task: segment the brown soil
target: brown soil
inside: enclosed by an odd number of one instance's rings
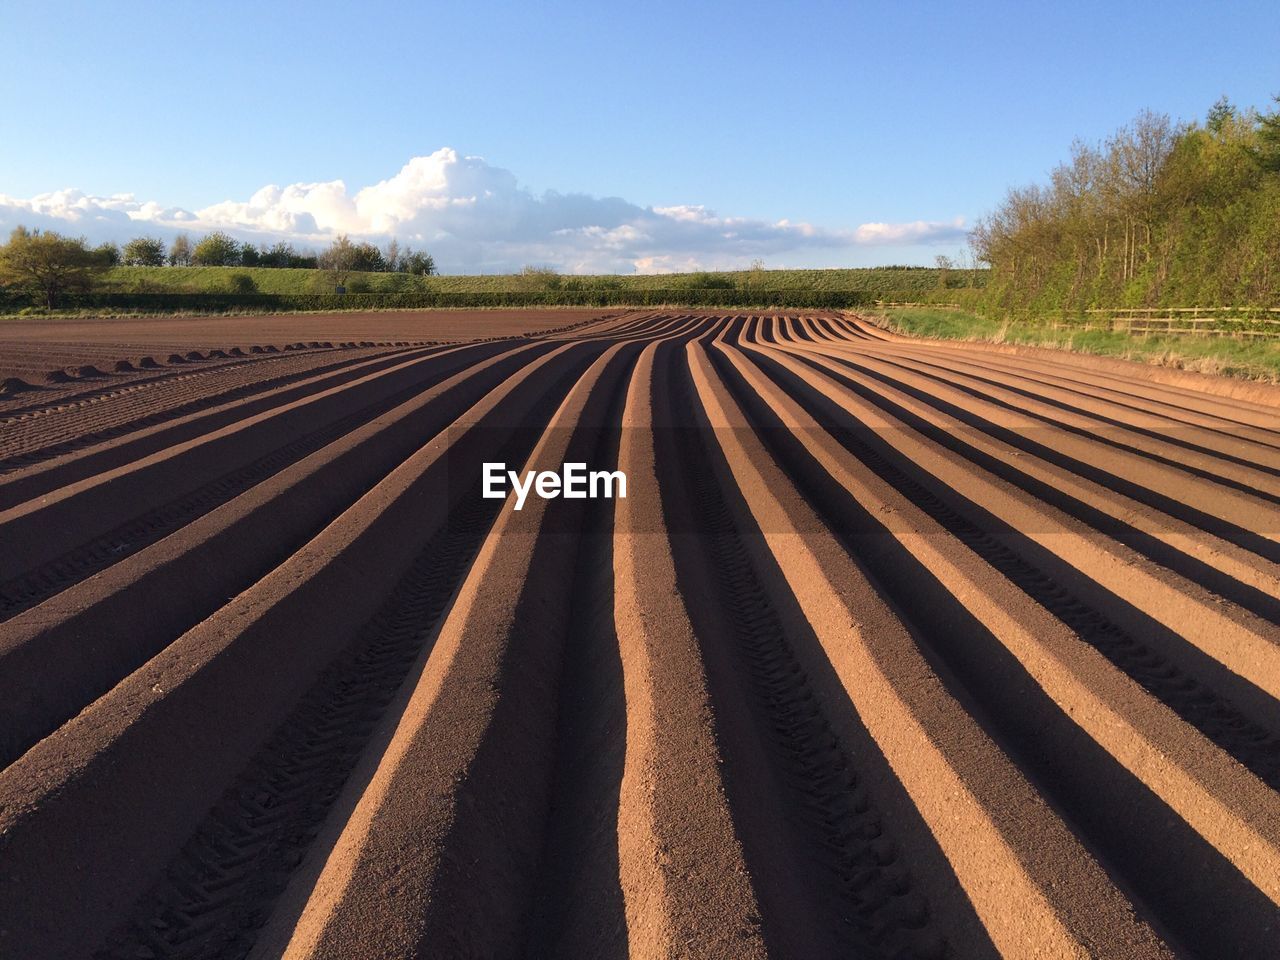
[[[2,330],[0,380],[0,957],[32,958],[687,957],[1253,957],[1280,952],[1280,424],[1268,399],[1207,378],[1171,379],[1048,352],[1020,353],[895,338],[855,317],[489,311],[182,320],[56,321]],[[480,498],[481,463],[500,460],[521,471],[577,462],[627,473],[627,499],[498,501]]]

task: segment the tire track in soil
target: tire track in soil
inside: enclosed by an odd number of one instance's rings
[[[161,884],[145,898],[126,931],[113,936],[109,945],[94,955],[97,960],[130,960],[148,956],[203,960],[236,960],[247,956],[263,923],[317,833],[383,714],[445,609],[497,510],[494,502],[473,498],[428,543],[382,609],[349,649],[330,667],[219,802],[175,860]]]
[[[876,527],[830,478],[803,464],[807,456],[787,428],[772,419],[754,393],[737,378],[735,396],[754,412],[762,436],[834,529],[843,532],[849,550],[863,558],[882,591],[922,635],[922,647],[952,691],[1012,757],[1071,826],[1139,907],[1139,913],[1172,941],[1202,952],[1212,945],[1238,951],[1274,935],[1264,930],[1270,902],[1196,832],[1117,764],[1101,746],[1094,743],[1027,679],[1023,670],[917,559],[890,547],[881,538],[858,536]],[[815,399],[816,393],[766,358],[761,365],[830,435],[875,473],[883,463],[871,437],[853,437]],[[887,471],[880,478],[928,514],[929,502],[918,503],[919,485],[911,474]],[[1231,900],[1230,919],[1224,907],[1208,908],[1214,888]],[[1195,879],[1180,875],[1179,864],[1196,862]]]
[[[845,534],[865,529],[825,501],[814,502],[805,451],[780,450],[773,440],[808,440],[803,425],[779,427],[770,417],[739,406],[709,357],[690,353],[695,381],[718,445],[731,465],[735,485],[764,538],[747,542],[762,563],[776,563],[787,586],[772,580],[768,587],[776,602],[793,596],[820,646],[808,651],[810,676],[821,677],[828,663],[836,675],[825,691],[833,708],[850,701],[856,716],[840,718],[842,734],[851,744],[870,741],[887,766],[867,768],[869,785],[881,802],[892,807],[905,844],[920,863],[935,863],[933,850],[940,846],[949,866],[922,870],[918,880],[932,888],[931,905],[948,916],[947,937],[963,938],[959,956],[982,955],[981,938],[1006,955],[1157,957],[1169,952],[1060,817],[1044,804],[1033,784],[984,729],[972,703],[926,655],[913,621],[866,566],[875,538],[858,538],[851,553]],[[957,908],[956,897],[966,897],[982,922],[976,937]],[[777,389],[759,382],[747,393],[769,392],[773,403]],[[848,497],[838,481],[832,488],[836,505]],[[927,839],[908,829],[912,823],[926,826]]]
[[[994,517],[985,528],[959,514],[924,483],[893,464],[880,439],[869,431],[859,431],[834,421],[828,413],[799,396],[800,402],[845,448],[1008,579],[1175,712],[1274,789],[1280,789],[1280,736],[1256,723],[1226,699],[1108,618],[1105,614],[1073,594],[1067,586],[1041,570],[992,533],[1003,525]],[[790,380],[789,375],[775,367],[775,379]]]
[[[289,373],[252,379],[228,389],[220,389],[217,383],[201,384],[208,391],[198,391],[194,398],[175,403],[170,399],[156,402],[157,410],[139,415],[127,398],[121,397],[108,411],[104,411],[90,424],[73,425],[59,424],[59,430],[69,436],[64,441],[43,438],[26,439],[22,452],[0,456],[0,476],[31,467],[57,457],[142,430],[294,383],[305,378],[338,372],[374,358],[364,355],[344,358],[335,362],[306,367]],[[400,349],[382,354],[390,358],[405,354],[406,350]],[[274,371],[259,371],[251,367],[248,373],[269,374]],[[6,442],[5,449],[12,449],[15,437]]]
[[[757,737],[768,759],[768,772],[788,829],[786,844],[804,851],[802,859],[814,871],[798,883],[804,892],[787,891],[802,903],[787,905],[821,930],[787,931],[788,939],[813,955],[935,959],[947,955],[946,939],[931,926],[928,901],[915,889],[909,870],[903,868],[892,832],[861,786],[856,764],[834,734],[771,606],[736,529],[698,430],[672,427],[671,461],[683,464],[685,489],[693,492],[693,517],[685,513],[684,522],[695,524],[703,556],[688,548],[682,558],[693,596],[706,577],[696,573],[713,569],[711,591],[727,624],[741,683],[746,689]],[[695,401],[686,370],[681,368],[671,397],[676,409],[691,409]],[[760,782],[738,785],[738,811],[759,800]],[[703,628],[704,644],[721,640],[716,630]],[[765,914],[765,933],[783,918]],[[761,863],[761,870],[778,869],[778,864]],[[798,955],[784,948],[780,955]]]
[[[504,502],[482,499],[471,492],[460,510],[451,513],[448,524],[430,539],[384,606],[349,649],[324,674],[211,813],[123,932],[117,934],[95,960],[123,960],[148,954],[192,960],[231,960],[248,956],[274,904],[307,851],[415,661],[424,654],[463,577]],[[561,378],[561,388],[544,394],[526,413],[529,429],[489,455],[511,462],[524,462],[540,423],[547,421],[569,381]]]
[[[206,556],[202,518],[234,501],[245,518],[335,474],[364,443],[391,442],[360,476],[381,477],[335,518],[328,503],[360,494],[350,483],[310,507],[325,528],[280,561],[267,574],[162,649],[0,771],[0,954],[40,960],[340,958],[357,954],[636,958],[1086,956],[1259,956],[1278,949],[1275,812],[1280,778],[1280,707],[1249,659],[1232,660],[1199,625],[1169,619],[1184,603],[1243,644],[1266,641],[1280,611],[1267,569],[1245,570],[1249,555],[1280,563],[1275,539],[1243,522],[1247,493],[1269,510],[1276,430],[1263,405],[1119,373],[1119,367],[907,340],[847,316],[637,312],[505,340],[356,393],[322,407],[327,423],[280,417],[227,465],[208,452],[183,461],[199,480],[181,496],[136,512],[99,496],[116,526],[0,585],[0,641],[63,591],[59,617],[181,556]],[[0,476],[148,442],[200,447],[199,418],[255,402],[272,413],[271,391],[399,360],[397,351],[293,362],[306,370],[231,363],[98,388],[29,418],[57,440],[0,462]],[[522,516],[450,474],[496,458],[528,466],[566,458],[630,471],[627,501],[530,502]],[[1139,557],[1164,610],[1139,597],[1105,557]],[[501,363],[439,409],[431,386],[469,371],[482,356]],[[410,454],[414,432],[450,423]],[[170,535],[186,554],[149,549]],[[1062,439],[1023,436],[1029,422]],[[87,579],[129,557],[106,581]]]
[[[318,430],[311,431],[244,466],[207,483],[183,497],[150,510],[63,555],[0,585],[0,623],[34,606],[50,596],[139,551],[319,449],[434,385],[451,372],[450,367],[432,371],[428,376],[343,417]]]
[[[187,360],[173,366],[163,367],[154,375],[134,378],[125,383],[106,383],[78,393],[63,395],[56,399],[0,410],[0,422],[23,422],[80,410],[102,403],[110,403],[126,395],[184,381],[197,381],[209,376],[219,376],[226,372],[293,359],[296,355],[294,351],[284,352],[274,347],[267,349],[255,348],[255,355],[234,362],[224,361],[195,367]],[[366,343],[361,348],[372,348],[374,344]],[[158,354],[167,351],[155,350]]]

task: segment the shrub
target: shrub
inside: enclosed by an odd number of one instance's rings
[[[207,235],[196,244],[192,256],[192,263],[201,266],[240,266],[240,243],[220,230]]]
[[[165,246],[162,240],[148,237],[139,237],[127,242],[123,250],[123,264],[133,266],[163,266],[166,258]]]

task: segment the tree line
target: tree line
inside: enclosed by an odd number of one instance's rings
[[[985,297],[988,306],[1004,312],[1078,311],[1094,307],[1265,305],[1280,301],[1280,112],[1265,113],[1239,109],[1224,98],[1213,105],[1204,121],[1176,125],[1165,115],[1145,111],[1102,144],[1073,143],[1069,160],[1052,170],[1047,183],[1012,189],[994,212],[980,221],[970,237],[977,258],[992,269]]]
[[[107,270],[116,265],[162,267],[210,266],[323,269],[339,290],[352,272],[396,272],[422,276],[437,274],[434,258],[428,253],[400,247],[394,238],[382,249],[369,242],[355,242],[341,234],[322,252],[299,252],[289,243],[281,242],[269,247],[240,241],[218,230],[208,234],[194,243],[185,235],[179,235],[169,244],[155,237],[137,237],[120,246],[109,242],[91,248],[84,238],[68,237],[53,231],[32,230],[20,225],[12,231],[8,243],[0,246],[0,287],[13,288],[40,298],[52,310],[65,293],[89,293]]]
[[[242,242],[221,231],[214,231],[194,242],[185,235],[179,235],[168,245],[158,238],[138,236],[119,247],[109,242],[96,249],[109,265],[148,266],[228,266],[317,269],[336,258],[350,263],[349,272],[399,272],[430,276],[436,272],[434,259],[430,254],[400,247],[394,237],[383,249],[370,242],[353,242],[345,235],[339,235],[324,252],[298,251],[291,243],[279,242],[271,246]]]

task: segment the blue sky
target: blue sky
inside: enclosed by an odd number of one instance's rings
[[[37,3],[9,0],[0,6],[0,84],[7,107],[0,121],[0,194],[11,202],[0,225],[26,217],[91,235],[157,233],[224,223],[242,236],[285,237],[314,245],[338,229],[374,236],[397,234],[439,251],[448,272],[502,268],[530,258],[566,269],[655,269],[746,264],[757,255],[773,266],[926,262],[960,247],[962,232],[1011,186],[1042,178],[1075,139],[1100,140],[1145,107],[1193,120],[1223,93],[1244,106],[1265,107],[1280,89],[1280,4],[1259,2],[1071,3],[411,3]],[[341,180],[346,193],[298,191],[254,197],[265,185],[326,184]],[[357,191],[386,181],[392,185],[354,202]],[[435,158],[393,181],[413,158]],[[38,206],[31,199],[69,189]]]

